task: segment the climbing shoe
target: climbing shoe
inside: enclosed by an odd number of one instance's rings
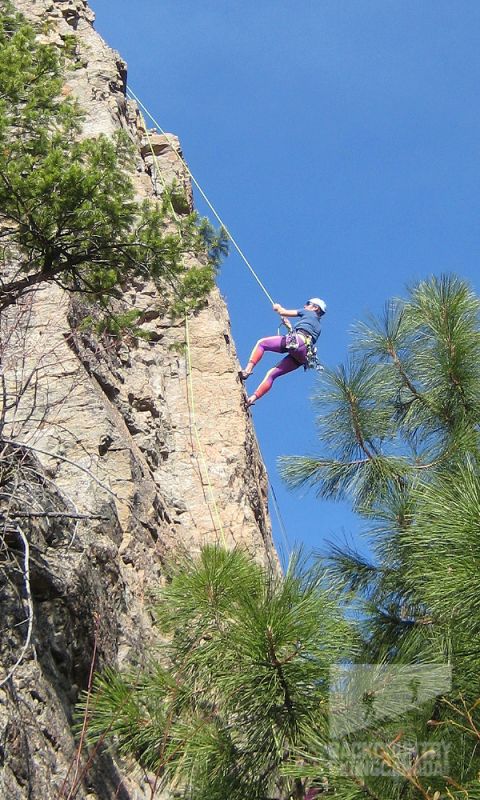
[[[245,370],[240,370],[238,373],[239,376],[242,382],[247,380],[247,379],[252,373]]]

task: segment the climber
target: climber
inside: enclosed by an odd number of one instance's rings
[[[273,310],[279,314],[289,331],[284,337],[280,335],[263,338],[256,343],[246,367],[240,371],[240,377],[244,382],[252,373],[254,368],[263,356],[265,351],[270,351],[278,353],[289,353],[278,364],[267,372],[263,380],[253,394],[248,397],[247,405],[252,406],[256,401],[270,390],[275,379],[292,371],[301,366],[307,367],[315,352],[314,345],[320,334],[320,320],[326,311],[326,304],[322,299],[315,297],[307,301],[302,309],[292,310],[285,309],[278,303],[273,303]],[[285,317],[297,317],[298,321],[292,326]]]

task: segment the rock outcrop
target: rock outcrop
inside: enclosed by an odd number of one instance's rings
[[[0,714],[0,796],[13,800],[50,800],[75,796],[79,800],[143,800],[151,796],[148,777],[115,764],[111,755],[97,756],[87,773],[76,759],[76,744],[72,731],[72,713],[80,691],[87,687],[91,666],[121,663],[146,654],[153,635],[148,605],[148,592],[162,580],[165,560],[182,549],[194,554],[205,541],[242,546],[276,570],[277,564],[268,516],[266,477],[237,375],[238,363],[225,305],[218,291],[212,292],[207,307],[189,319],[191,372],[185,350],[186,326],[165,317],[155,287],[147,282],[128,287],[125,298],[131,308],[142,309],[153,339],[124,342],[121,347],[108,348],[103,340],[74,328],[79,304],[59,288],[43,285],[24,302],[4,313],[1,322],[2,360],[7,396],[20,398],[6,413],[5,435],[15,470],[15,492],[0,496],[3,511],[2,556],[8,578],[1,589],[2,615]],[[121,126],[138,146],[136,189],[139,197],[153,196],[175,177],[191,201],[191,188],[176,138],[151,134],[154,157],[137,107],[125,98],[126,66],[93,29],[93,15],[84,0],[14,0],[16,8],[41,27],[43,37],[63,48],[74,34],[76,67],[67,74],[64,91],[78,97],[85,114],[84,135],[111,134]]]

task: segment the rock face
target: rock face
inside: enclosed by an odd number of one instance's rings
[[[206,308],[189,320],[188,328],[163,316],[154,286],[138,283],[127,290],[126,299],[132,307],[144,310],[152,341],[132,341],[112,350],[89,334],[72,333],[78,306],[60,288],[42,286],[23,303],[5,313],[1,321],[1,354],[7,397],[18,400],[7,412],[4,432],[15,474],[15,491],[0,497],[2,516],[2,576],[9,576],[0,589],[3,631],[0,646],[0,796],[13,800],[52,800],[56,798],[142,800],[152,796],[147,776],[117,766],[110,755],[97,756],[86,774],[72,732],[72,713],[80,690],[87,686],[91,667],[119,663],[146,653],[153,635],[147,599],[150,589],[162,580],[164,562],[182,548],[193,554],[207,541],[242,546],[272,568],[277,568],[267,509],[266,477],[237,376],[238,364],[225,303],[215,290]],[[136,185],[139,197],[152,196],[175,177],[191,201],[191,189],[176,137],[152,134],[149,142],[139,110],[125,98],[126,66],[117,53],[108,48],[92,27],[93,14],[83,0],[15,0],[14,5],[32,21],[50,21],[43,36],[61,47],[75,35],[76,69],[67,74],[64,92],[77,95],[85,112],[84,135],[110,134],[121,126],[138,146]]]

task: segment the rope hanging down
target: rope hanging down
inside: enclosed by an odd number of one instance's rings
[[[212,486],[207,462],[204,450],[199,433],[196,418],[191,355],[191,351],[189,331],[188,320],[187,316],[185,316],[186,351],[187,357],[187,369],[188,373],[187,377],[190,399],[190,411],[192,422],[192,426],[194,431],[198,449],[200,453],[205,476],[209,492],[211,506],[213,507],[215,517],[211,517],[215,527],[215,519],[221,535],[223,547],[226,548],[226,538],[224,529]]]
[[[187,399],[191,423],[194,432],[198,450],[200,454],[200,478],[208,485],[209,500],[207,500],[215,531],[218,536],[218,530],[221,536],[223,547],[226,548],[226,538],[224,529],[212,486],[206,457],[197,426],[195,404],[193,381],[191,353],[190,339],[188,321],[187,315],[185,315],[185,334],[187,377]],[[154,163],[156,167],[158,176],[163,184],[165,191],[167,187],[160,168],[157,157],[154,151],[148,131],[146,129],[146,135]],[[178,216],[175,210],[171,199],[169,199],[172,215],[178,224]]]
[[[164,135],[168,143],[175,154],[181,161],[183,166],[187,171],[190,178],[214,216],[218,222],[223,228],[238,253],[258,284],[272,305],[275,302],[255,271],[228,228],[225,224],[190,170],[188,166],[181,158],[174,146],[171,143],[167,134],[130,87],[126,89],[128,93],[144,111],[162,135]]]

